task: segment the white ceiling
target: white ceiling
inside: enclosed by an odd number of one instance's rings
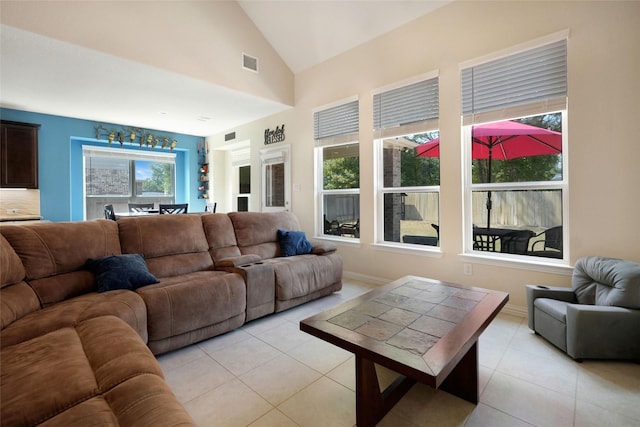
[[[318,0],[314,1],[304,0],[277,1],[263,0],[238,0],[239,4],[286,63],[295,74],[399,27],[452,1],[414,0],[364,0],[338,1]]]
[[[1,31],[0,105],[9,108],[201,136],[212,135],[284,110],[288,106],[228,89],[196,79],[3,25]],[[275,1],[238,0],[239,4],[294,73],[302,71],[394,29],[451,1],[406,1],[402,0],[378,1]]]

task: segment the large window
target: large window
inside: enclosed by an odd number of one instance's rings
[[[377,225],[377,241],[426,247],[439,246],[439,195],[440,173],[438,118],[439,114],[438,85],[438,78],[434,77],[384,91],[374,95],[374,127],[376,131],[377,171],[377,204],[379,221]]]
[[[565,248],[568,187],[566,176],[566,86],[566,40],[560,40],[491,61],[462,69],[463,140],[466,170],[465,214],[466,229],[465,247],[467,252],[488,253],[506,257],[529,256],[539,259],[568,259]]]
[[[353,101],[320,110],[314,113],[314,121],[316,146],[318,209],[322,221],[318,226],[318,234],[356,239],[360,238],[360,194],[359,153],[358,132],[359,120],[358,101]]]
[[[103,209],[104,204],[113,204],[115,212],[128,212],[128,203],[153,203],[156,207],[160,203],[175,203],[175,154],[167,153],[147,153],[140,151],[125,149],[104,148],[91,146],[83,146],[84,172],[85,214],[87,219],[104,218]]]

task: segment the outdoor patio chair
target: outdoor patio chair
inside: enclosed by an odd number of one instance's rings
[[[571,288],[534,285],[527,285],[526,292],[529,328],[578,361],[585,359],[619,359],[640,361],[640,280],[640,264],[634,262],[610,258],[592,256],[578,259],[574,268]]]
[[[130,213],[146,212],[147,211],[153,210],[155,204],[151,203],[128,203],[128,208]]]
[[[506,234],[500,238],[500,252],[505,253],[525,255],[528,253],[529,241],[535,234],[532,230],[518,230]]]
[[[533,239],[540,236],[544,236],[544,239],[534,241],[529,252],[530,255],[545,257],[558,258],[563,258],[563,226],[556,226],[547,229],[534,236]]]
[[[339,227],[340,233],[340,235],[351,235],[356,238],[359,238],[360,234],[360,227],[359,218],[358,218],[355,224],[344,224]]]
[[[439,244],[439,238],[440,240],[439,231],[439,225],[437,224],[432,223],[431,225],[434,230],[436,231],[437,237],[437,244],[435,245]]]
[[[188,209],[188,203],[183,203],[185,204],[159,204],[159,214],[186,214]]]
[[[117,219],[116,218],[113,206],[112,204],[107,204],[105,205],[104,206],[104,213],[105,219],[114,221]]]

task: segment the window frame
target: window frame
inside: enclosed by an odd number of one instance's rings
[[[315,179],[315,216],[314,220],[316,237],[342,241],[342,242],[360,244],[360,232],[349,237],[338,235],[325,234],[325,196],[358,195],[358,204],[360,204],[361,182],[360,175],[358,178],[359,186],[356,188],[324,190],[324,149],[330,147],[353,145],[358,145],[358,161],[361,162],[360,153],[361,146],[359,138],[360,114],[360,99],[354,96],[313,109],[314,121],[314,133],[315,145],[314,149]],[[323,127],[321,121],[324,114],[334,111],[345,113],[327,127]],[[357,212],[360,213],[360,205]]]
[[[374,114],[374,133],[373,148],[375,153],[374,158],[374,170],[375,214],[374,220],[375,226],[375,245],[399,251],[420,251],[433,254],[437,256],[441,255],[441,240],[435,246],[391,241],[385,241],[385,194],[414,193],[438,193],[438,217],[437,224],[440,225],[440,214],[441,192],[440,183],[436,185],[407,187],[386,187],[384,181],[384,144],[386,139],[436,131],[440,132],[439,121],[439,74],[436,70],[377,89],[373,92]],[[424,115],[421,120],[405,123],[394,123],[390,121],[390,126],[385,126],[384,121],[385,112],[381,112],[376,102],[376,98],[381,99],[386,94],[391,94],[395,92],[403,93],[411,100],[416,99],[410,94],[406,93],[405,89],[418,86],[423,83],[430,87],[435,83],[435,98],[427,97],[420,114]],[[415,112],[407,112],[407,117],[417,117]]]
[[[150,199],[154,199],[161,203],[175,203],[175,199],[177,190],[177,157],[175,153],[162,153],[136,149],[124,148],[115,149],[110,147],[103,147],[92,145],[82,145],[82,176],[83,218],[87,220],[89,206],[87,200],[95,199],[96,200],[105,199],[109,201],[120,201],[124,203],[147,203]],[[129,176],[129,191],[128,195],[115,195],[111,194],[91,195],[87,195],[87,177],[86,173],[88,166],[87,159],[91,157],[118,158],[126,160],[128,164]],[[136,189],[136,174],[135,161],[140,161],[160,163],[168,163],[172,165],[172,191],[170,195],[162,196],[155,195],[151,196],[145,196],[137,194]],[[99,218],[104,217],[100,214]]]
[[[463,229],[462,256],[464,260],[473,262],[479,259],[486,263],[497,265],[512,264],[525,264],[537,270],[566,274],[569,267],[569,238],[570,234],[569,213],[569,190],[568,105],[568,93],[563,97],[556,97],[504,107],[504,108],[467,113],[461,117],[461,131],[463,179]],[[560,113],[562,122],[562,180],[528,182],[488,183],[473,184],[472,179],[471,133],[473,125],[549,114]],[[472,199],[474,191],[489,191],[541,190],[560,190],[562,203],[563,251],[563,258],[559,259],[529,255],[521,255],[473,250],[473,212]],[[561,32],[460,65],[462,87],[462,70],[481,64],[513,55],[564,40],[568,38],[568,32]]]

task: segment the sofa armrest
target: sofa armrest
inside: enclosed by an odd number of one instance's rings
[[[589,358],[628,359],[640,361],[640,327],[640,310],[611,306],[586,305],[582,304],[569,304],[567,308],[567,354],[575,359]]]
[[[316,239],[308,239],[312,245],[312,253],[317,255],[321,255],[327,253],[335,252],[337,250],[337,246],[332,242],[325,241],[321,241]]]
[[[571,303],[576,303],[577,299],[575,294],[571,288],[559,287],[551,287],[539,285],[526,285],[526,293],[528,316],[528,325],[531,330],[535,330],[534,321],[534,302],[536,298],[547,298],[554,299]]]
[[[246,255],[242,255],[234,257],[230,257],[221,259],[215,262],[216,268],[220,268],[224,269],[226,267],[236,267],[257,262],[261,261],[261,258],[257,255],[251,254]]]

